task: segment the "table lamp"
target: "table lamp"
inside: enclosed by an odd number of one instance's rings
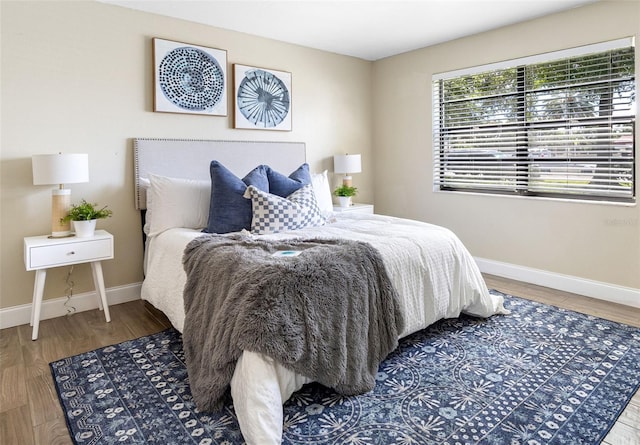
[[[350,154],[346,154],[344,155],[334,155],[334,173],[342,173],[346,175],[343,178],[343,185],[350,187],[352,186],[352,178],[350,175],[353,173],[361,173],[361,154],[348,155]]]
[[[57,154],[32,155],[33,185],[44,185],[59,184],[58,188],[52,190],[52,217],[51,221],[52,227],[51,238],[71,236],[70,222],[61,220],[69,213],[71,198],[71,190],[64,188],[64,184],[89,182],[88,154]]]

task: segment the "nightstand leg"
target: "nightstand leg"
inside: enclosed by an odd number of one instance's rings
[[[94,284],[99,298],[99,306],[101,310],[104,310],[105,318],[107,322],[111,321],[104,283],[103,275],[102,271],[101,262],[97,261],[91,263],[93,275]]]
[[[43,297],[44,287],[46,276],[46,269],[36,270],[36,274],[34,284],[34,289],[32,307],[31,316],[32,336],[32,340],[37,340],[38,336],[41,307]]]

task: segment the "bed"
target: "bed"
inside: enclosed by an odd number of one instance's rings
[[[286,174],[297,171],[306,161],[305,144],[292,142],[258,142],[134,139],[136,207],[141,210],[147,209],[145,221],[145,277],[142,287],[142,298],[163,312],[178,331],[185,331],[185,305],[183,292],[187,278],[183,264],[184,249],[202,235],[215,204],[211,194],[211,160],[217,160],[239,177],[263,164]],[[400,338],[422,329],[440,319],[456,317],[462,313],[483,317],[506,313],[501,297],[490,294],[472,257],[458,238],[448,229],[426,223],[388,216],[346,212],[331,214],[331,199],[326,172],[311,174],[314,194],[325,223],[294,230],[279,230],[275,233],[253,234],[243,231],[243,236],[268,242],[293,242],[297,240],[348,240],[365,243],[379,252],[391,282],[398,295],[398,304],[404,319]],[[311,379],[263,354],[245,350],[237,361],[230,385],[235,410],[244,438],[248,444],[281,444],[283,425],[282,403]]]

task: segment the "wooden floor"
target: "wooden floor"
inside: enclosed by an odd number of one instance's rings
[[[58,400],[48,364],[52,361],[79,353],[157,332],[171,326],[165,317],[141,300],[110,307],[112,322],[106,324],[102,312],[94,310],[40,322],[39,340],[31,341],[31,328],[27,325],[0,330],[0,445],[58,444],[72,444]],[[640,310],[571,294],[491,276],[485,276],[488,286],[506,293],[640,327]],[[640,393],[638,391],[603,443],[607,445],[640,445]]]

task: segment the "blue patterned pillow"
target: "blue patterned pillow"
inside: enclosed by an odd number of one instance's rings
[[[311,184],[311,176],[308,163],[304,163],[297,169],[288,176],[285,175],[274,170],[270,167],[267,167],[267,174],[269,182],[269,193],[282,197],[287,197],[305,185]]]
[[[316,201],[315,194],[311,185],[306,185],[285,198],[262,191],[253,186],[248,186],[245,193],[245,198],[250,198],[253,211],[253,218],[251,224],[251,232],[255,234],[263,234],[276,233],[287,230],[294,230],[312,226],[320,226],[325,224],[325,219],[321,214]]]
[[[252,185],[260,190],[269,191],[267,172],[267,167],[263,165],[258,166],[241,179],[234,174],[219,162],[215,160],[210,163],[211,187],[211,198],[207,228],[203,231],[210,233],[225,233],[239,231],[243,229],[251,230],[252,211],[251,202],[243,197],[248,185]]]

